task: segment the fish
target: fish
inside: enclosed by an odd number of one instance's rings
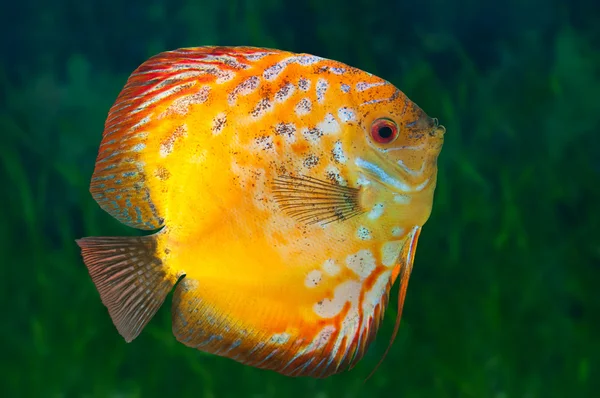
[[[127,343],[135,340],[172,292],[172,332],[178,341],[191,348],[292,377],[325,378],[352,368],[363,358],[382,323],[392,286],[399,280],[398,313],[388,351],[397,333],[420,232],[431,213],[437,178],[437,163],[446,130],[390,82],[344,63],[309,54],[267,48],[204,46],[162,52],[148,59],[133,71],[108,113],[89,189],[98,206],[125,225],[143,232],[133,236],[94,236],[76,240],[92,281],[117,330]]]

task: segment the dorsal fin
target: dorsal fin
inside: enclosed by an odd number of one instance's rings
[[[180,131],[182,124],[182,117],[186,115],[190,105],[204,103],[210,94],[209,83],[231,80],[239,70],[247,69],[264,55],[278,53],[274,50],[246,47],[197,47],[164,52],[147,60],[133,72],[108,114],[90,188],[92,195],[102,208],[123,223],[131,227],[146,230],[159,229],[163,224],[165,211],[163,202],[167,191],[163,180],[170,174],[163,167],[159,148],[173,147],[173,142],[185,132]]]

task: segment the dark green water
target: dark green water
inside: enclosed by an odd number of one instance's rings
[[[188,0],[164,1],[21,1],[0,4],[0,182],[0,261],[3,322],[0,331],[0,395],[4,397],[403,397],[600,397],[600,12],[598,2],[528,1],[486,2],[470,0],[440,1],[317,0],[289,2],[271,0],[206,2]],[[127,345],[115,330],[83,265],[74,238],[92,235],[129,235],[133,233],[101,210],[87,191],[106,114],[131,71],[148,57],[164,50],[209,44],[264,46],[311,53],[345,62],[390,80],[447,128],[433,212],[421,235],[399,335],[386,361],[367,385],[362,383],[385,350],[396,313],[396,288],[383,326],[365,358],[354,370],[324,380],[294,379],[240,365],[228,359],[206,355],[177,343],[171,332],[169,305],[164,306],[138,339]]]

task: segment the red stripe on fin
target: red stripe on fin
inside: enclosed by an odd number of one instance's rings
[[[103,303],[107,308],[111,318],[118,331],[126,341],[130,342],[135,339],[159,309],[166,297],[177,281],[178,276],[168,273],[164,267],[162,262],[156,255],[156,235],[140,237],[86,237],[76,241],[81,249],[82,256]]]

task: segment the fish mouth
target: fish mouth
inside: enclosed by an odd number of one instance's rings
[[[432,130],[430,131],[430,135],[432,136],[439,135],[443,136],[445,133],[446,129],[444,126],[439,124],[439,120],[436,118],[431,118],[431,119],[433,126]]]
[[[439,155],[443,146],[446,129],[443,125],[439,125],[432,129],[429,134],[431,138],[430,147],[429,152],[435,152],[435,156]]]
[[[444,138],[446,131],[446,130],[445,126],[439,124],[439,123],[437,118],[433,118],[434,126],[430,131],[429,134],[433,139],[438,139],[443,143]]]

